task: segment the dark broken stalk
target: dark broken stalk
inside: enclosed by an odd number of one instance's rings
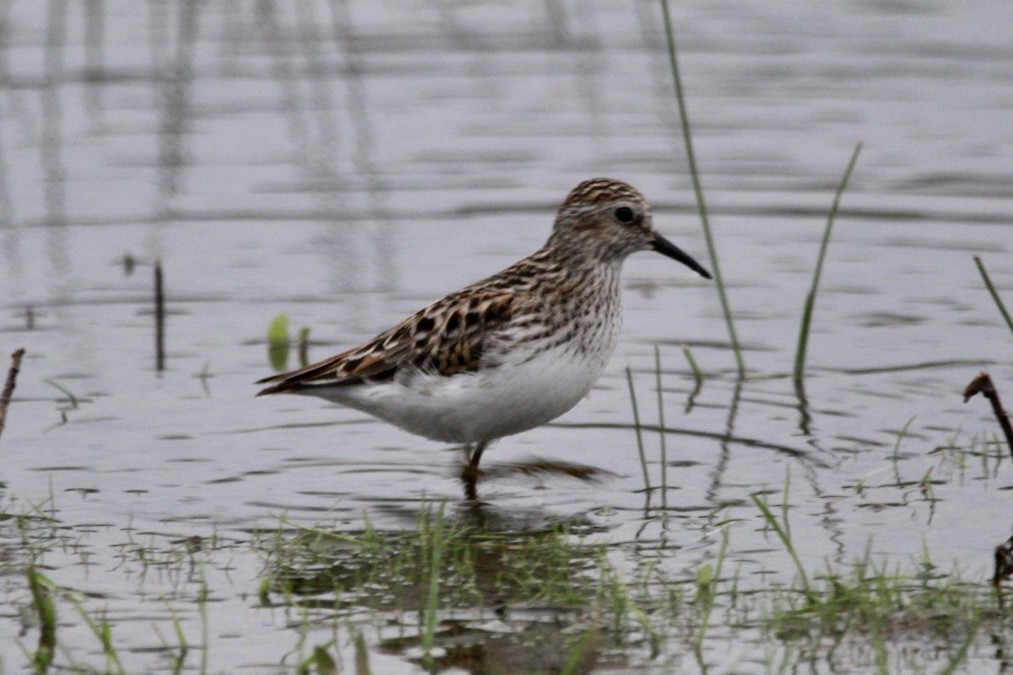
[[[993,585],[998,595],[1000,607],[1003,607],[1003,602],[1002,585],[1003,581],[1013,578],[1013,536],[1006,542],[996,547],[994,554],[994,564]]]
[[[1004,434],[1013,458],[1013,427],[1003,406],[998,393],[988,373],[982,372],[966,387],[963,393],[965,403],[976,394],[980,393],[990,401],[995,416]]]
[[[299,332],[297,339],[298,355],[300,366],[304,368],[308,365],[308,349],[310,329],[307,327],[302,327]]]
[[[156,260],[154,268],[155,304],[155,326],[156,348],[156,369],[159,373],[165,369],[164,312],[163,274],[160,260]]]
[[[22,358],[25,352],[25,348],[18,348],[11,354],[11,363],[2,393],[0,393],[0,434],[2,434],[5,424],[6,413],[15,388],[17,375],[19,371]]]

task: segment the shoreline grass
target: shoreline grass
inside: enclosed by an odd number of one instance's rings
[[[588,672],[590,668],[677,669],[688,658],[697,669],[759,658],[770,671],[801,663],[805,653],[847,669],[921,663],[938,672],[963,671],[991,645],[992,636],[1013,631],[1013,612],[999,606],[991,584],[957,569],[943,574],[927,554],[907,565],[874,560],[869,547],[849,564],[825,564],[819,571],[805,568],[796,550],[788,522],[787,491],[779,515],[758,495],[752,517],[723,528],[715,559],[688,564],[662,541],[609,543],[588,538],[586,527],[564,525],[526,532],[485,529],[469,512],[452,513],[445,503],[422,505],[415,526],[400,531],[376,531],[365,517],[359,530],[336,530],[335,524],[294,525],[286,518],[252,532],[249,542],[209,542],[194,570],[193,551],[180,556],[182,543],[137,542],[124,547],[125,563],[91,573],[119,574],[142,586],[141,604],[170,608],[163,621],[149,625],[157,660],[171,671],[219,672],[213,653],[229,654],[230,645],[219,641],[232,630],[209,616],[209,606],[222,601],[228,585],[213,591],[202,570],[230,569],[238,556],[254,556],[263,561],[258,578],[236,578],[237,611],[285,619],[277,628],[292,636],[295,646],[285,653],[298,673],[329,672],[344,660],[353,660],[359,672],[368,672],[370,658],[382,653],[433,670],[468,667],[477,652],[492,648],[514,671]],[[138,632],[114,597],[77,590],[57,580],[70,547],[54,542],[41,546],[30,536],[23,588],[8,599],[37,618],[23,629],[22,653],[37,673],[65,669],[129,672],[153,667],[138,649]],[[754,528],[758,523],[771,527],[794,562],[795,577],[759,575],[727,572],[738,527]],[[158,577],[181,578],[189,590],[177,590],[169,597],[144,585],[152,566],[163,568]],[[34,537],[74,537],[75,545],[88,545],[66,528],[30,520],[22,526]],[[56,617],[61,604],[75,610]],[[80,642],[90,634],[92,648]],[[62,642],[76,632],[77,642]]]

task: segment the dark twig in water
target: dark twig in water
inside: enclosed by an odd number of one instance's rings
[[[1008,416],[1002,405],[999,395],[987,373],[982,372],[966,387],[963,394],[965,403],[976,394],[980,393],[990,401],[995,416],[1004,434],[1012,456],[1013,456],[1013,429]]]
[[[4,427],[7,410],[15,388],[17,375],[19,371],[22,358],[25,352],[25,348],[19,348],[12,353],[11,358],[11,363],[2,393],[0,393],[0,433],[1,435]]]
[[[164,314],[163,274],[160,260],[156,260],[154,268],[155,302],[156,364],[156,370],[160,372],[164,370],[165,362]]]

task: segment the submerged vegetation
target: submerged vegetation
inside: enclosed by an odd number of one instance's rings
[[[287,314],[279,314],[270,323],[267,332],[268,358],[270,364],[273,369],[280,372],[287,369],[289,356],[294,344],[299,360],[299,367],[305,367],[308,362],[308,352],[310,329],[303,326],[298,332],[294,342],[290,337],[289,325],[290,321]]]

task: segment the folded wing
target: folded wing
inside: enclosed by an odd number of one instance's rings
[[[476,370],[490,339],[511,319],[515,309],[515,296],[506,290],[498,289],[479,290],[472,287],[446,297],[430,305],[367,343],[301,369],[265,378],[256,383],[271,385],[258,392],[258,396],[280,393],[294,393],[317,387],[330,387],[360,384],[366,381],[383,381],[393,379],[404,369],[449,377],[459,373]]]

